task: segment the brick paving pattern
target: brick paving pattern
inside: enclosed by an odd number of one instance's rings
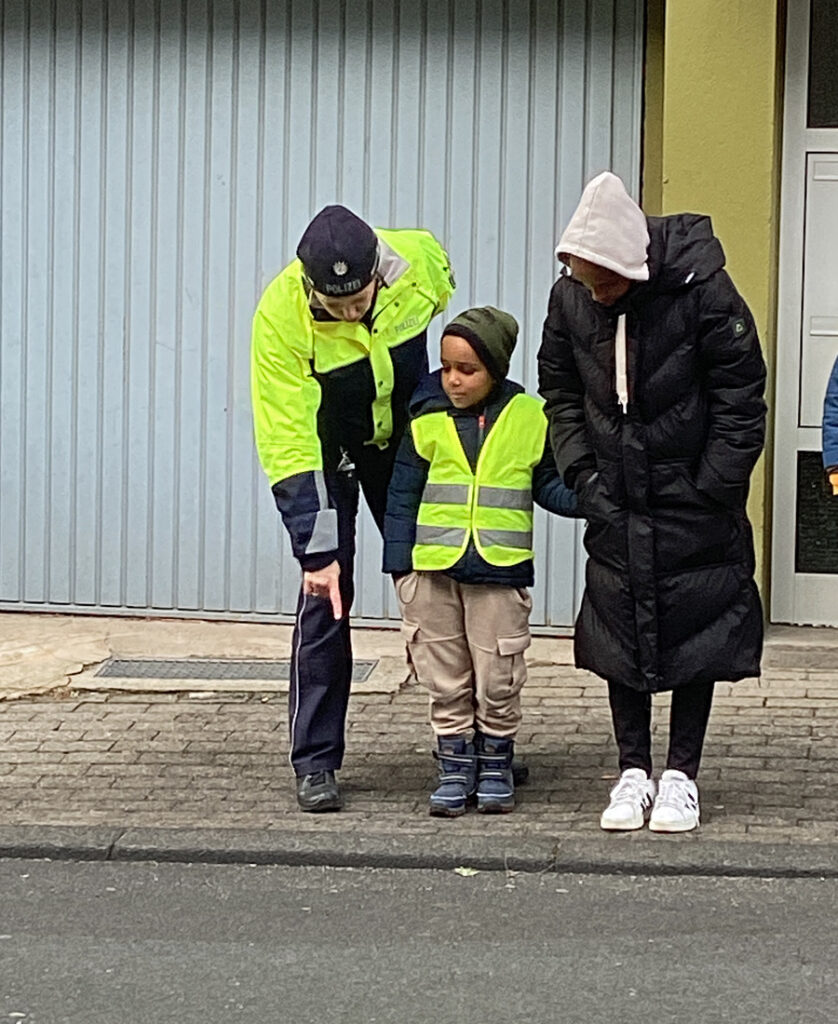
[[[566,665],[534,663],[531,668],[518,747],[532,769],[531,781],[520,789],[520,807],[511,815],[486,818],[472,813],[451,822],[427,816],[427,794],[434,776],[425,694],[410,684],[392,693],[359,693],[351,699],[346,760],[341,777],[347,805],[344,812],[323,817],[297,813],[288,763],[285,695],[244,693],[164,694],[72,691],[0,702],[0,825],[94,825],[314,830],[326,826],[333,832],[470,835],[582,837],[600,833],[597,821],[617,771],[604,683]],[[783,667],[767,668],[762,680],[718,685],[701,774],[702,828],[692,839],[702,843],[723,839],[816,843],[838,839],[838,670],[817,668],[817,658],[793,653],[773,660]],[[655,697],[656,765],[662,765],[668,698]]]

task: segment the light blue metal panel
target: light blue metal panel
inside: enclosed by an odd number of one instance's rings
[[[448,73],[452,43],[447,28],[450,16],[450,0],[428,0],[423,6],[424,18],[424,33],[419,41],[424,71],[420,84],[420,100],[417,112],[420,124],[421,149],[417,155],[417,197],[416,224],[435,225],[438,232],[445,226],[450,202],[449,190],[439,188],[439,179],[450,179],[450,169],[447,165],[447,120],[446,113],[449,90],[449,77]]]
[[[210,117],[208,103],[212,80],[207,56],[211,43],[206,0],[188,0],[185,7],[185,36],[181,58],[179,139],[180,157],[176,173],[170,175],[170,187],[177,187],[179,216],[177,227],[180,281],[178,330],[179,358],[177,365],[178,422],[176,445],[177,472],[175,502],[177,531],[175,593],[178,608],[200,611],[203,600],[203,511],[206,501],[203,483],[204,415],[203,375],[208,306],[215,299],[207,294],[207,267],[211,257],[208,245],[208,213],[206,195]],[[219,337],[215,344],[224,344],[227,340]]]
[[[644,3],[615,3],[614,8],[613,73],[612,109],[611,166],[628,184],[635,198],[640,199],[640,149],[638,140],[642,127],[642,82],[643,38],[645,18]]]
[[[100,107],[94,108],[83,98],[79,118],[83,131],[100,133],[100,177],[94,180],[95,191],[79,209],[79,218],[97,223],[97,249],[80,249],[81,272],[96,275],[96,286],[91,280],[79,293],[80,306],[92,305],[96,314],[96,333],[84,360],[96,361],[95,409],[97,413],[97,442],[89,444],[97,480],[95,499],[98,559],[94,579],[83,579],[88,603],[116,610],[127,603],[126,584],[128,569],[127,544],[132,521],[131,505],[149,502],[146,477],[129,467],[131,392],[137,387],[131,376],[131,354],[130,277],[142,269],[130,265],[129,248],[135,234],[130,197],[134,173],[131,149],[128,144],[133,92],[133,27],[127,6],[120,3],[108,11],[107,32],[85,19],[81,25],[82,40],[95,39],[98,30],[102,48],[98,58]],[[92,143],[83,136],[79,144],[84,160]],[[78,390],[77,402],[86,401],[86,387]],[[91,80],[90,95],[95,99],[96,82]],[[90,529],[82,518],[78,530]]]
[[[25,278],[26,394],[46,395],[50,392],[49,365],[52,339],[49,335],[49,275],[51,231],[52,110],[53,92],[51,88],[52,42],[45,11],[36,6],[29,11],[28,57],[29,67],[27,102],[30,114],[26,128],[26,188],[24,206],[27,218],[25,228],[26,242],[24,268]],[[28,553],[24,569],[24,601],[41,601],[45,592],[48,559],[45,509],[49,509],[49,442],[51,409],[43,400],[37,403],[25,401],[25,431],[24,546]]]
[[[343,31],[340,58],[342,71],[339,90],[330,98],[339,114],[336,141],[336,176],[334,194],[342,197],[344,203],[353,209],[360,210],[369,208],[370,186],[369,170],[373,161],[381,159],[377,124],[374,129],[370,122],[367,98],[372,83],[370,79],[371,21],[354,16],[354,10],[346,10],[342,25]]]
[[[154,502],[150,474],[154,459],[153,376],[154,343],[152,313],[157,252],[155,216],[157,175],[157,162],[155,158],[155,94],[157,58],[149,18],[152,13],[150,0],[141,0],[131,6],[129,13],[130,38],[129,42],[126,144],[127,162],[126,203],[128,222],[125,242],[126,268],[126,421],[127,432],[124,470],[129,484],[124,545],[124,601],[129,607],[144,608],[150,604],[152,551],[151,512]],[[103,576],[109,570],[103,565]]]
[[[507,147],[505,109],[503,89],[505,49],[508,37],[503,30],[503,0],[485,0],[478,7],[474,79],[479,85],[475,90],[475,107],[473,115],[472,196],[471,207],[473,248],[472,281],[473,293],[478,304],[498,303],[498,271],[505,228],[508,222],[504,201],[507,181],[502,174],[502,154]]]
[[[333,201],[337,183],[340,154],[340,127],[342,80],[347,55],[340,30],[342,26],[341,12],[342,4],[337,0],[320,0],[313,8],[313,72],[311,80],[311,164],[308,170],[312,188],[312,201],[315,209]],[[349,60],[355,60],[354,55],[349,54]]]
[[[47,522],[47,563],[49,575],[46,591],[56,603],[67,604],[72,600],[73,553],[72,548],[72,509],[74,478],[70,471],[73,455],[74,396],[72,386],[75,348],[69,328],[76,299],[74,254],[76,231],[74,211],[75,183],[73,177],[62,173],[64,168],[74,167],[76,132],[75,93],[63,84],[75,81],[78,64],[78,36],[74,9],[60,4],[55,12],[55,37],[52,49],[51,92],[54,112],[50,194],[51,241],[48,337],[51,345],[49,393],[46,397],[50,427],[47,468],[50,489]]]
[[[28,116],[28,29],[22,5],[2,6],[0,81],[2,104],[0,120],[0,599],[12,602],[23,600],[25,551],[24,516],[25,462],[24,394],[26,388],[25,325],[26,191],[26,168],[23,147]]]
[[[152,127],[155,162],[153,175],[151,216],[156,244],[156,257],[152,280],[150,378],[153,453],[148,484],[150,503],[149,531],[150,535],[149,597],[151,606],[164,609],[177,607],[174,571],[177,542],[177,529],[173,499],[177,489],[178,377],[179,365],[178,306],[182,285],[180,279],[176,228],[178,223],[178,189],[171,186],[176,182],[180,151],[180,124],[182,53],[181,17],[176,7],[160,4],[160,27],[150,41],[154,62]]]
[[[291,256],[310,215],[327,202],[343,201],[378,226],[427,226],[449,247],[459,279],[451,314],[473,303],[498,303],[519,318],[522,332],[511,370],[531,392],[536,388],[535,355],[550,287],[557,269],[552,250],[588,176],[610,166],[638,187],[643,13],[642,0],[370,0],[362,5],[339,0],[180,0],[80,0],[75,6],[51,0],[3,0],[0,132],[0,600],[4,605],[165,610],[243,615],[293,611],[299,574],[253,451],[249,399],[249,320],[262,289]],[[534,623],[570,624],[580,588],[575,524],[539,514]],[[396,614],[390,583],[379,575],[380,542],[368,512],[359,521],[356,613],[373,618]],[[437,358],[440,323],[429,330],[432,363]]]
[[[530,236],[533,229],[530,193],[528,178],[532,125],[530,91],[533,84],[530,26],[526,20],[514,17],[514,12],[507,6],[505,17],[501,102],[503,111],[498,134],[499,150],[497,158],[501,185],[498,211],[493,215],[500,222],[496,262],[488,268],[493,274],[487,295],[497,295],[493,303],[512,312],[522,324],[522,331],[511,365],[511,375],[534,394],[538,383],[534,377],[534,361],[524,358],[532,349],[534,340],[522,332],[528,319],[527,298],[530,285]],[[539,315],[544,301],[543,292],[538,295]],[[554,28],[549,37],[555,39]]]
[[[113,449],[103,450],[103,423],[108,397],[103,388],[105,338],[104,313],[107,299],[120,306],[119,333],[120,343],[125,326],[124,306],[125,276],[120,272],[112,283],[104,279],[103,200],[119,181],[106,159],[108,151],[103,143],[103,124],[107,114],[109,76],[113,71],[108,60],[108,38],[102,5],[89,0],[80,6],[79,43],[80,66],[74,82],[61,83],[63,88],[71,88],[76,96],[77,168],[61,168],[62,175],[72,175],[76,185],[75,203],[78,234],[75,248],[77,300],[71,324],[76,350],[74,389],[75,419],[75,447],[72,477],[76,488],[72,520],[75,549],[73,603],[85,607],[99,606],[102,600],[101,571],[104,542],[114,525],[102,521],[102,467],[114,457]],[[111,258],[120,268],[124,261],[126,218],[124,206],[120,206],[119,228]],[[119,572],[125,557],[120,545],[109,570]],[[124,155],[124,127],[115,130],[120,150]],[[119,36],[119,19],[116,11],[110,15]],[[119,502],[117,523],[122,519],[125,502]]]
[[[564,51],[566,43],[571,57],[581,50],[585,39],[584,23],[563,26],[563,5],[538,4],[529,24],[518,22],[516,58],[512,65],[511,86],[519,95],[526,90],[526,137],[518,137],[519,168],[509,170],[510,191],[519,181],[524,210],[518,232],[510,222],[507,236],[521,235],[520,266],[527,269],[516,275],[504,274],[504,303],[520,320],[521,336],[515,367],[519,379],[532,394],[538,389],[535,356],[540,340],[540,328],[546,312],[546,300],[556,275],[556,264],[552,252],[555,242],[555,195],[573,149],[563,138],[562,108],[570,82]],[[539,513],[536,517],[536,582],[533,592],[532,622],[572,623],[573,607],[568,595],[570,574],[563,551],[567,536],[575,532],[575,523]],[[516,106],[510,106],[510,117],[514,125]],[[567,134],[580,135],[578,128]]]
[[[591,115],[586,110],[586,96],[588,33],[588,3],[562,3],[559,13],[557,57],[558,89],[557,133],[555,156],[557,172],[554,179],[554,241],[557,241],[562,224],[574,209],[587,176],[586,158],[587,144],[586,128]],[[602,112],[594,112],[593,117],[602,117]],[[551,268],[555,277],[555,259]]]
[[[390,223],[395,223],[397,218],[408,226],[419,224],[418,199],[421,192],[418,186],[417,167],[421,160],[423,140],[422,110],[425,48],[423,44],[423,4],[402,4],[394,8],[394,37],[396,41],[393,71],[393,95],[398,104],[398,129],[391,154],[392,176],[389,217]],[[407,97],[407,110],[402,97]],[[401,116],[410,110],[410,116]]]
[[[452,301],[458,309],[463,307],[465,297],[476,294],[474,269],[476,240],[473,213],[476,167],[473,159],[476,127],[475,117],[477,100],[475,73],[477,18],[475,0],[466,0],[453,6],[453,22],[451,26],[451,48],[446,75],[448,86],[443,122],[441,110],[439,127],[447,144],[443,164],[445,171],[440,180],[445,182],[445,190],[448,194],[445,223],[440,235],[449,249],[457,279],[457,292]],[[437,31],[443,27],[444,22],[436,27]]]
[[[237,73],[234,95],[233,165],[235,169],[235,196],[236,210],[230,247],[231,258],[230,319],[228,334],[229,377],[226,405],[229,425],[228,444],[230,491],[227,568],[229,583],[228,608],[235,613],[254,609],[258,564],[256,545],[255,509],[260,503],[254,489],[254,478],[262,475],[254,473],[252,417],[250,411],[250,367],[248,337],[240,332],[241,312],[246,313],[248,304],[242,298],[250,294],[260,268],[259,249],[254,243],[261,228],[262,216],[260,189],[261,142],[264,122],[264,103],[261,89],[263,61],[253,59],[254,50],[259,53],[263,36],[260,6],[247,4],[239,11],[234,54]]]
[[[264,29],[258,49],[260,74],[258,98],[260,133],[257,166],[260,182],[254,214],[256,221],[256,268],[250,294],[254,308],[260,294],[278,268],[288,259],[291,237],[289,233],[287,196],[290,171],[290,147],[286,142],[290,138],[291,22],[292,12],[289,5],[268,4],[266,9]],[[255,514],[254,538],[255,610],[260,613],[272,613],[278,608],[293,610],[299,576],[291,557],[288,541],[254,452],[251,441],[252,484],[250,492]],[[250,325],[239,343],[247,350]]]
[[[584,106],[585,144],[584,148],[586,169],[597,165],[605,158],[605,166],[610,166],[612,156],[611,149],[612,117],[603,117],[605,110],[611,112],[613,87],[614,3],[610,0],[588,0],[588,25],[585,67],[585,102]]]

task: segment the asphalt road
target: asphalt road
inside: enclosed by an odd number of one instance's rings
[[[816,1024],[838,1020],[838,882],[818,880],[570,876],[308,868],[0,861],[0,1023],[19,1024],[344,1024],[685,1024]]]

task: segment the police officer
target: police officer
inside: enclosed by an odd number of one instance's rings
[[[342,797],[334,773],[341,767],[352,664],[348,617],[352,602],[355,528],[360,488],[380,531],[383,525],[388,485],[398,444],[406,424],[407,404],[417,382],[428,370],[426,330],[431,319],[445,308],[455,287],[447,254],[434,237],[425,230],[374,230],[344,206],[332,205],[321,210],[303,233],[295,259],[267,286],[254,315],[252,343],[252,392],[257,450],[303,575],[293,637],[289,702],[291,762],[297,778],[297,802],[302,811],[339,811]]]

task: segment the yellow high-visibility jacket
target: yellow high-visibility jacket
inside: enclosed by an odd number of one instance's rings
[[[397,445],[405,425],[407,403],[416,384],[428,368],[425,333],[430,320],[446,306],[454,288],[448,255],[427,230],[377,230],[381,248],[378,273],[382,282],[366,324],[333,320],[319,305],[305,282],[301,262],[295,258],[267,287],[254,315],[251,356],[251,386],[257,451],[290,535],[294,552],[304,568],[326,565],[337,546],[337,521],[324,480],[324,465],[334,465],[342,449],[350,455],[364,445]]]

